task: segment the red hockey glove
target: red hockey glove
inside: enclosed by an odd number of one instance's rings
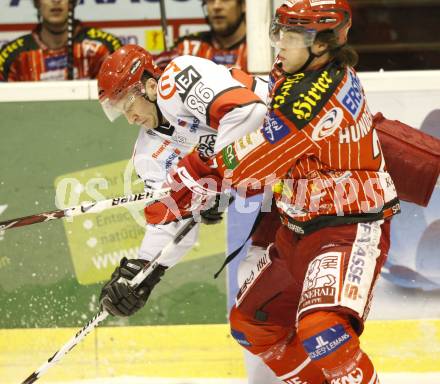
[[[167,177],[167,184],[163,187],[171,187],[171,192],[170,196],[158,202],[146,207],[144,210],[147,222],[151,224],[164,224],[189,217],[194,214],[200,214],[201,211],[208,209],[215,203],[215,196],[221,191],[221,180],[214,169],[211,168],[205,161],[200,158],[199,153],[195,151],[186,156],[180,160],[176,168],[171,170]]]

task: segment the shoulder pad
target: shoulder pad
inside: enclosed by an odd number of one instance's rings
[[[340,70],[332,63],[318,71],[297,73],[285,76],[284,80],[278,84],[273,96],[271,105],[273,109],[277,109],[300,130],[306,126],[321,110],[331,97],[345,75],[345,70]]]
[[[15,60],[21,52],[27,51],[34,50],[39,48],[32,35],[33,34],[27,34],[17,38],[2,46],[0,50],[0,72],[3,73],[5,81],[7,79],[10,67]]]
[[[114,52],[122,46],[122,44],[118,37],[110,33],[94,27],[83,27],[80,31],[75,38],[76,41],[80,42],[86,39],[97,41],[105,45],[110,52]]]

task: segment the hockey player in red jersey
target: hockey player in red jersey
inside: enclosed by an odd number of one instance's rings
[[[203,189],[192,187],[211,178],[215,180],[226,177],[237,188],[263,188],[266,184],[274,187],[276,203],[283,226],[277,231],[275,242],[267,248],[264,260],[247,268],[240,291],[230,317],[232,335],[241,345],[262,358],[285,383],[311,383],[302,374],[305,367],[316,367],[330,384],[350,382],[360,384],[379,383],[378,376],[371,360],[361,348],[359,339],[370,307],[373,289],[389,248],[390,219],[399,211],[399,202],[393,182],[387,170],[373,119],[368,107],[363,89],[353,67],[356,61],[356,53],[346,46],[348,31],[351,25],[351,10],[346,0],[297,0],[285,2],[277,11],[271,27],[271,40],[280,52],[271,74],[269,111],[262,128],[227,146],[213,159],[206,162],[195,152],[179,162],[179,167],[168,176],[170,184],[184,185],[198,195]],[[177,205],[184,192],[173,192]],[[214,189],[210,183],[211,193],[221,190],[218,182]]]
[[[177,40],[172,50],[163,52],[155,57],[155,61],[157,65],[163,68],[174,58],[181,55],[191,55],[206,58],[228,67],[234,67],[247,71],[247,65],[246,24],[245,19],[246,4],[245,0],[202,0],[203,10],[211,30],[192,34],[182,37]]]
[[[93,27],[87,27],[77,20],[73,20],[73,31],[72,52],[69,52],[68,44],[68,26],[69,18],[68,13],[69,1],[75,0],[34,0],[34,6],[38,10],[39,22],[32,33],[22,36],[4,45],[0,50],[0,81],[29,81],[62,80],[68,79],[68,69],[69,54],[73,57],[73,79],[96,79],[102,60],[121,46],[119,39],[113,35]]]
[[[279,8],[272,29],[272,40],[280,50],[280,56],[271,75],[271,98],[270,109],[263,127],[225,146],[221,153],[208,161],[196,151],[186,156],[168,178],[170,183],[186,187],[172,194],[182,214],[186,214],[190,195],[210,194],[209,188],[199,188],[200,178],[210,177],[212,192],[217,193],[219,179],[227,177],[233,186],[274,187],[277,204],[284,226],[278,230],[273,244],[246,259],[239,271],[241,286],[231,317],[231,333],[239,343],[264,360],[280,379],[287,383],[337,383],[341,382],[378,383],[377,375],[369,358],[359,347],[359,340],[371,301],[372,290],[389,247],[389,220],[399,209],[396,191],[384,164],[375,126],[383,128],[383,122],[371,118],[360,83],[353,69],[355,55],[351,50],[343,48],[350,22],[350,11],[346,1],[339,0],[323,9],[319,4],[300,1],[286,3]],[[161,76],[157,101],[161,110],[178,123],[179,99],[184,102],[185,108],[191,107],[204,122],[213,121],[219,130],[223,120],[216,112],[228,113],[234,109],[221,94],[204,109],[204,76],[191,76],[194,81],[188,81],[189,58]],[[158,279],[153,276],[141,297],[125,290],[114,291],[120,276],[132,276],[136,271],[123,265],[103,290],[102,301],[112,313],[112,307],[123,310],[126,315],[142,306]],[[101,95],[102,106],[110,112],[115,109],[129,116],[130,107],[138,102],[146,102],[149,110],[154,102],[149,93],[140,93],[121,104]],[[153,222],[172,222],[177,218],[172,212],[160,208],[149,211],[149,219]],[[425,201],[429,193],[414,197],[416,192],[403,183],[400,192],[413,201]],[[428,180],[438,177],[438,169],[420,180],[417,189],[429,192]],[[142,115],[130,121],[143,125],[150,118]],[[267,239],[264,232],[257,245],[263,246]],[[303,22],[308,19],[313,28],[303,29]],[[388,153],[393,154],[393,140],[389,140]],[[300,12],[301,26],[296,25]]]

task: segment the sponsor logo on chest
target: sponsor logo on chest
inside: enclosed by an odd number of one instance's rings
[[[212,61],[216,63],[216,64],[227,65],[232,65],[236,63],[237,59],[237,55],[233,53],[217,53],[212,57]]]
[[[274,97],[273,100],[274,101],[273,106],[274,109],[278,108],[285,103],[286,98],[289,96],[293,86],[301,81],[304,77],[304,73],[300,73],[292,76],[288,76],[284,81],[280,87],[280,89]],[[271,86],[273,89],[273,83],[271,80]]]
[[[189,66],[183,70],[175,76],[175,82],[178,94],[184,100],[187,96],[188,93],[196,83],[200,80],[202,76],[197,72],[193,66]]]
[[[313,113],[315,109],[318,105],[318,103],[322,102],[324,95],[326,95],[330,88],[333,83],[333,79],[332,79],[327,71],[323,71],[316,81],[312,83],[310,88],[302,93],[300,93],[298,99],[293,103],[292,110],[295,116],[299,120],[304,120],[308,121],[312,119],[314,115]]]
[[[160,146],[152,155],[153,158],[157,159],[164,150],[169,146],[171,142],[167,140],[165,140]]]
[[[359,142],[363,138],[368,135],[372,128],[373,124],[373,118],[367,106],[364,111],[360,117],[355,124],[349,126],[341,129],[339,133],[339,144],[347,144]]]
[[[363,93],[359,78],[355,74],[355,73],[350,70],[347,72],[348,79],[347,81],[339,92],[337,98],[344,108],[352,115],[354,119],[357,119],[362,109],[362,107],[365,103],[365,99]]]
[[[202,114],[206,114],[208,105],[214,99],[214,91],[204,85],[205,84],[201,81],[202,77],[200,73],[192,66],[189,66],[175,76],[175,82],[177,91],[182,101],[189,108],[197,111]]]
[[[312,139],[315,141],[319,141],[327,137],[329,137],[339,128],[344,116],[343,112],[341,108],[335,107],[326,113],[321,119],[315,126],[312,133]]]
[[[67,67],[67,55],[64,55],[60,56],[54,56],[45,58],[44,63],[45,61],[45,67],[47,71],[51,71],[56,70],[63,69]]]

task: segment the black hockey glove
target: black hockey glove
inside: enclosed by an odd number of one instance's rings
[[[208,225],[215,224],[219,223],[222,220],[225,207],[220,207],[221,197],[219,193],[215,198],[215,202],[213,206],[206,210],[200,212],[201,220],[201,222]],[[234,199],[234,198],[230,196],[229,199],[228,205],[230,205]]]
[[[102,289],[99,300],[101,307],[112,315],[123,317],[130,316],[144,306],[147,301],[150,294],[155,285],[159,282],[167,267],[159,265],[135,290],[127,284],[125,280],[130,280],[143,268],[150,262],[139,259],[128,259],[124,257],[111,276],[110,281],[106,283]]]

